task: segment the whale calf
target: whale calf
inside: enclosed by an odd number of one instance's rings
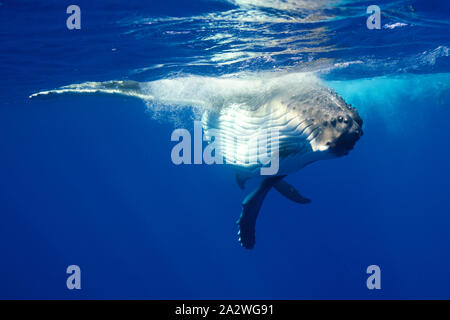
[[[255,229],[257,217],[267,193],[273,188],[290,200],[300,204],[308,204],[310,200],[301,195],[296,189],[284,180],[285,177],[318,160],[330,159],[347,155],[363,134],[362,128],[363,122],[356,109],[347,103],[335,92],[314,75],[309,73],[275,74],[268,73],[245,76],[211,77],[189,76],[143,83],[134,81],[121,81],[89,82],[71,85],[52,90],[32,94],[30,98],[48,95],[70,93],[100,93],[125,95],[145,100],[150,108],[154,105],[177,106],[190,106],[201,119],[205,136],[209,138],[214,130],[220,131],[222,137],[219,146],[221,154],[236,170],[236,182],[242,190],[247,180],[259,177],[261,181],[257,187],[243,199],[241,214],[237,222],[239,241],[244,248],[251,249],[255,246]],[[263,130],[277,130],[277,144],[271,147],[277,149],[279,167],[275,175],[261,176],[259,171],[264,164],[243,162],[244,154],[238,150],[245,150],[245,157],[256,156],[257,149],[249,147],[246,139],[234,140],[235,136],[258,137]],[[229,147],[233,140],[233,148]]]

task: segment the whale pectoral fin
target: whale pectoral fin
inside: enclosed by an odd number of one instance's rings
[[[285,181],[284,180],[280,180],[273,185],[276,190],[290,200],[294,202],[302,204],[306,204],[311,202],[311,200],[302,196],[294,187]]]
[[[142,84],[139,82],[128,80],[116,81],[97,82],[88,82],[64,86],[59,88],[47,91],[43,91],[31,94],[28,98],[33,98],[47,96],[62,94],[106,94],[123,95],[137,98],[145,100],[149,100],[153,99],[153,96],[145,92],[142,87]]]
[[[239,241],[244,248],[251,249],[254,247],[255,241],[255,232],[256,220],[264,199],[268,192],[272,187],[276,183],[281,180],[285,176],[277,176],[265,179],[259,186],[246,197],[242,203],[242,211],[240,217],[237,222],[239,229],[238,233],[239,237]]]

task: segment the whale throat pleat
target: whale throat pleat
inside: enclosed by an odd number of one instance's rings
[[[311,147],[307,138],[312,132],[303,132],[312,125],[308,120],[299,116],[298,113],[292,112],[285,106],[271,105],[265,105],[255,110],[248,109],[245,105],[233,104],[216,113],[212,112],[205,113],[202,120],[205,134],[208,140],[217,139],[216,134],[220,135],[220,150],[226,162],[245,167],[255,165],[254,161],[261,157],[261,145],[263,145],[272,156],[276,151],[281,158],[296,153],[306,153],[311,151]]]

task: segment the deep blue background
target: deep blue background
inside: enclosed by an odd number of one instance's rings
[[[200,47],[188,47],[183,39],[173,40],[152,29],[144,36],[127,36],[126,30],[137,27],[119,22],[134,16],[189,16],[231,9],[232,5],[221,2],[150,1],[146,4],[111,2],[80,3],[83,16],[83,30],[70,32],[65,27],[65,8],[72,3],[63,1],[32,4],[27,1],[4,1],[0,7],[0,93],[0,298],[149,298],[154,299],[221,298],[286,299],[337,298],[450,298],[450,216],[449,191],[450,85],[448,50],[449,24],[417,24],[417,29],[381,30],[387,37],[365,33],[366,46],[359,46],[364,28],[351,26],[346,18],[331,25],[335,33],[344,32],[348,38],[333,38],[336,46],[348,49],[323,53],[324,57],[342,59],[347,51],[351,60],[360,59],[365,63],[343,70],[335,69],[324,76],[332,87],[359,109],[365,121],[365,135],[348,157],[316,163],[287,179],[313,201],[309,206],[298,206],[272,191],[264,202],[257,228],[257,245],[253,251],[243,250],[236,240],[236,222],[244,194],[236,185],[232,170],[222,166],[176,166],[170,161],[172,122],[152,120],[143,102],[129,98],[102,96],[63,96],[46,99],[28,100],[28,94],[76,82],[131,78],[142,81],[158,79],[177,72],[216,75],[241,69],[244,65],[189,67],[189,57],[204,53]],[[440,21],[449,20],[444,9],[417,1],[416,13],[424,19]],[[82,291],[67,291],[65,268],[75,263],[82,268]],[[382,273],[382,291],[369,291],[366,287],[366,267],[372,264],[380,265]],[[132,71],[158,62],[178,64],[142,73]],[[255,62],[247,66],[254,70],[268,68]],[[360,27],[365,25],[364,11],[358,21]],[[271,63],[290,65],[288,59]]]

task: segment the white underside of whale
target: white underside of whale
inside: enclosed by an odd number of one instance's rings
[[[238,168],[243,176],[250,178],[260,174],[260,169],[263,165],[259,159],[261,155],[261,149],[258,142],[265,141],[272,157],[278,154],[279,168],[277,174],[286,175],[299,170],[308,164],[316,161],[332,157],[325,147],[314,143],[318,127],[296,113],[278,100],[274,100],[254,110],[249,110],[246,105],[233,104],[217,113],[211,112],[205,112],[202,119],[205,136],[211,141],[212,131],[217,130],[220,134],[219,146],[225,162]],[[275,138],[270,134],[275,133]]]

